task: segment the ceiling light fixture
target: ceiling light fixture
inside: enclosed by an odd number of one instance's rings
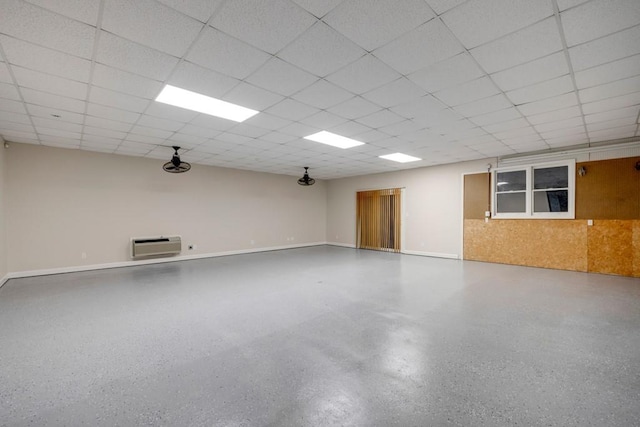
[[[321,131],[303,138],[306,139],[321,143],[340,148],[345,149],[365,144],[362,142],[358,141],[329,132],[325,131]]]
[[[422,160],[423,159],[400,153],[395,153],[386,155],[379,156],[379,157],[384,159],[393,161],[401,163],[404,163],[418,161]]]
[[[305,172],[302,178],[298,179],[298,184],[304,186],[310,186],[314,184],[315,183],[315,179],[311,178],[308,174],[308,167],[304,167],[305,171]]]
[[[198,112],[238,122],[242,122],[258,113],[258,111],[247,108],[204,95],[169,85],[166,85],[155,100],[159,102]]]

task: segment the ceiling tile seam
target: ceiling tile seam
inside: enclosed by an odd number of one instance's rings
[[[640,27],[640,24],[627,27],[605,34],[594,39],[589,40],[570,46],[569,49],[573,49],[587,44],[592,43],[611,36],[639,27]],[[634,54],[628,56],[633,56],[637,54],[638,53]],[[596,67],[594,66],[589,68]],[[617,61],[618,59],[614,60]],[[614,61],[609,61],[612,62]],[[603,64],[598,64],[601,65]],[[584,70],[579,70],[582,71]]]
[[[214,18],[229,0],[222,0],[213,11],[206,23],[202,23],[201,21],[197,21],[201,24],[201,28],[197,35],[185,51],[171,71],[162,83],[164,88],[182,64],[186,61],[186,57],[201,38],[211,23]],[[145,109],[141,112],[139,117],[134,123],[125,137],[125,139],[129,136],[131,131],[135,126],[139,126],[139,122],[153,104],[154,100],[150,100]],[[201,115],[198,115],[189,122],[185,124],[179,129],[175,131],[168,137],[163,139],[164,141],[171,140],[169,139]],[[184,149],[184,153],[189,151],[192,149]]]
[[[586,143],[590,144],[590,139],[582,103],[579,92],[575,76],[575,74],[569,53],[565,34],[561,19],[559,8],[556,0],[551,0],[555,18],[563,48],[564,53],[572,83],[578,103],[578,107],[580,111],[580,114],[587,139]]]
[[[484,73],[484,77],[488,78],[491,83],[498,92],[498,94],[502,94],[512,105],[535,132],[546,145],[550,148],[549,144],[545,140],[540,133],[532,124],[526,116],[518,107],[496,83],[491,76],[485,69],[476,59],[471,53],[469,49],[461,42],[455,34],[439,16],[438,18],[447,30],[463,47],[464,51],[474,62],[479,69]],[[494,138],[502,143],[507,148],[511,149],[511,147],[494,136]],[[493,137],[493,134],[485,130],[483,126],[477,126],[486,132]],[[468,121],[468,117],[464,116]],[[431,95],[436,98],[436,95]],[[537,22],[543,21],[541,20]]]
[[[638,136],[640,136],[640,109],[636,118],[636,123],[637,123],[635,135]]]
[[[21,90],[21,86],[19,86],[12,67],[13,67],[9,62],[3,47],[0,42],[0,58],[3,60],[7,67],[8,72],[15,87],[23,107],[25,111],[30,123],[39,143],[42,144],[41,138],[36,128],[33,118],[29,112],[27,105]]]
[[[93,87],[93,80],[97,55],[102,29],[102,22],[104,11],[105,0],[101,0],[98,8],[98,12],[95,30],[95,35],[91,58],[90,70],[87,85],[87,91],[83,114],[82,126],[80,136],[80,147],[82,147],[82,142],[84,141],[86,124],[91,94]],[[115,151],[122,145],[122,139],[119,144],[112,150]],[[133,125],[129,126],[129,132],[133,126]]]

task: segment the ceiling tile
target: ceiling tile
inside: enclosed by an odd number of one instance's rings
[[[205,138],[212,138],[221,133],[220,131],[217,131],[208,127],[204,127],[192,124],[185,125],[182,129],[180,129],[179,133],[189,135]],[[231,127],[231,124],[228,124],[228,127]]]
[[[582,117],[575,117],[570,119],[560,120],[556,121],[537,125],[534,126],[536,130],[541,133],[548,132],[556,130],[568,128],[572,128],[584,126],[584,123]]]
[[[140,118],[140,114],[123,110],[92,103],[88,103],[87,108],[87,115],[95,117],[128,123],[135,123]]]
[[[554,14],[550,2],[525,0],[472,0],[443,14],[442,18],[445,23],[468,49],[475,47],[535,23]]]
[[[27,104],[27,109],[29,113],[33,116],[38,117],[49,119],[55,118],[55,121],[76,123],[77,124],[82,124],[84,121],[84,115],[82,114],[64,111],[54,108],[42,106],[39,106],[31,104]]]
[[[0,98],[3,98],[13,100],[21,100],[20,95],[16,87],[12,84],[4,83],[0,83]]]
[[[91,61],[74,56],[58,51],[42,47],[16,39],[4,36],[0,36],[0,42],[9,63],[26,68],[61,77],[82,82],[88,82],[90,73]]]
[[[112,67],[157,80],[165,80],[178,62],[177,58],[168,55],[155,50],[132,42],[103,31],[100,35],[99,43],[96,55],[96,61]]]
[[[512,67],[562,50],[562,45],[558,29],[554,18],[549,18],[537,24],[527,28],[471,50],[471,53],[478,62],[489,74]]]
[[[160,2],[179,11],[184,14],[189,16],[202,22],[207,22],[216,9],[218,8],[222,1],[223,0],[187,0],[189,1],[181,0],[157,0]]]
[[[225,95],[222,99],[232,103],[256,110],[261,111],[283,100],[282,96],[246,83],[241,83]]]
[[[636,54],[640,53],[640,25],[587,43],[570,48],[569,52],[574,71],[578,71]]]
[[[240,83],[240,80],[197,65],[187,61],[182,61],[166,83],[174,86],[185,89],[216,98],[220,98]],[[161,91],[157,91],[156,96]]]
[[[239,123],[232,127],[228,132],[231,133],[251,138],[258,138],[270,132],[269,129],[262,128],[255,126],[250,125],[246,123]]]
[[[381,131],[392,136],[402,137],[402,139],[410,140],[415,136],[416,132],[424,130],[424,126],[421,124],[413,120],[404,119],[403,121],[387,125],[380,128]]]
[[[301,68],[317,76],[324,77],[354,61],[365,54],[364,50],[348,39],[322,22],[318,22],[289,45],[278,54],[280,58]]]
[[[70,18],[95,26],[97,22],[100,0],[58,0],[54,1],[46,0],[28,0],[28,2],[39,6]]]
[[[81,100],[85,100],[87,93],[87,84],[66,79],[19,67],[13,66],[13,73],[19,86],[69,97]]]
[[[640,75],[638,75],[633,77],[620,80],[586,89],[580,90],[579,93],[580,100],[584,103],[592,102],[608,98],[640,91]]]
[[[506,95],[514,104],[518,105],[542,99],[544,99],[574,91],[573,81],[569,75],[564,76],[511,91],[506,93]]]
[[[636,0],[594,0],[561,13],[561,19],[567,43],[569,47],[596,39],[603,36],[640,24],[640,3]]]
[[[107,129],[91,126],[86,124],[83,128],[83,141],[95,141],[103,143],[108,139],[109,142],[114,142],[115,140],[117,146],[128,134],[125,132],[111,129]]]
[[[236,0],[224,3],[222,8],[213,18],[211,25],[216,28],[239,39],[270,53],[274,54],[279,51],[312,25],[317,20],[298,5],[287,0]]]
[[[96,117],[91,116],[87,116],[85,120],[85,126],[109,130],[107,131],[111,132],[116,131],[121,135],[121,133],[128,132],[133,128],[133,124]],[[110,136],[116,136],[115,134]]]
[[[452,8],[457,6],[465,2],[467,0],[426,0],[428,4],[432,7],[437,14],[441,14]]]
[[[1,119],[4,121],[9,122],[19,123],[27,125],[31,125],[31,121],[29,116],[25,114],[21,114],[9,112],[3,112]]]
[[[388,108],[412,101],[425,95],[425,91],[407,79],[403,77],[372,91],[365,93],[363,97],[381,106]]]
[[[26,110],[24,104],[20,101],[2,98],[0,96],[0,110],[3,111],[24,114],[26,114]]]
[[[500,110],[470,118],[469,120],[479,126],[485,126],[493,124],[513,120],[522,117],[519,111],[516,108],[512,107],[502,110]]]
[[[476,79],[484,75],[484,73],[478,66],[468,53],[463,53],[426,68],[417,71],[406,76],[412,81],[428,91],[433,92]]]
[[[357,135],[367,132],[372,129],[354,121],[349,121],[333,127],[328,130],[340,135],[352,138],[358,140],[356,136]]]
[[[426,23],[375,51],[374,55],[401,73],[406,75],[461,53],[464,49],[460,44],[451,34],[441,21],[435,19]]]
[[[271,130],[276,130],[288,125],[291,124],[291,120],[287,120],[276,116],[265,113],[260,113],[248,119],[244,123],[261,128]]]
[[[515,129],[530,127],[530,124],[523,117],[518,119],[512,120],[483,126],[483,129],[487,132],[491,134],[502,132],[504,132]]]
[[[569,74],[569,70],[566,58],[563,52],[558,52],[548,56],[529,62],[495,73],[491,75],[492,80],[504,91],[512,90],[538,83],[554,78]]]
[[[565,10],[576,6],[590,0],[556,0],[560,11],[564,11]]]
[[[33,104],[57,108],[65,111],[69,111],[79,113],[84,113],[85,107],[85,102],[81,100],[65,97],[31,89],[26,88],[22,88],[21,93],[25,101],[25,102]],[[6,98],[8,96],[3,95],[2,84],[0,84],[0,96]],[[12,85],[10,89],[14,89]]]
[[[514,105],[502,94],[499,94],[481,99],[470,103],[459,105],[453,108],[456,111],[466,117],[478,116],[479,115],[511,107]]]
[[[280,128],[280,132],[302,138],[304,137],[320,131],[322,129],[312,126],[306,125],[299,123],[294,123],[281,129]]]
[[[589,132],[589,137],[592,142],[597,142],[616,139],[633,137],[636,133],[637,125],[629,125],[615,128]]]
[[[581,115],[580,109],[577,105],[566,108],[538,114],[532,115],[528,115],[527,118],[534,125],[543,123],[552,122],[556,120],[561,120],[579,116]]]
[[[401,8],[394,0],[381,0],[373,2],[366,0],[353,0],[343,2],[322,19],[332,27],[346,36],[368,51],[371,51],[397,38],[434,17],[433,13],[423,0],[404,0]]]
[[[392,107],[391,110],[400,115],[408,119],[412,119],[423,116],[429,116],[448,107],[431,95],[427,95],[411,101]]]
[[[437,92],[434,95],[444,103],[450,106],[454,106],[470,102],[493,95],[497,94],[499,91],[493,83],[488,77],[483,77],[467,83]]]
[[[183,56],[202,28],[203,24],[153,0],[106,0],[102,20],[102,29],[135,42],[178,57]]]
[[[139,113],[143,112],[152,101],[145,99],[128,95],[97,87],[92,87],[89,97],[89,101],[99,104]]]
[[[563,137],[575,135],[583,135],[585,132],[585,125],[581,124],[573,127],[564,128],[542,132],[539,132],[545,140]]]
[[[148,99],[155,99],[162,89],[162,84],[157,81],[100,64],[95,64],[92,83],[97,86],[132,95]]]
[[[354,95],[324,80],[320,80],[315,83],[295,94],[293,98],[299,101],[320,109],[326,109],[345,101]]]
[[[585,122],[588,124],[592,123],[596,123],[604,121],[620,119],[635,115],[637,117],[640,112],[640,106],[637,105],[598,113],[590,114],[585,115]]]
[[[243,79],[253,73],[269,59],[269,55],[251,46],[209,27],[204,32],[187,55],[185,59],[202,66],[239,79]]]
[[[190,122],[201,113],[158,102],[151,102],[145,112],[145,113],[151,116],[173,120],[184,123]]]
[[[247,79],[248,82],[260,87],[285,96],[291,95],[317,81],[318,77],[315,76],[275,57],[273,57]]]
[[[316,127],[323,129],[327,129],[338,125],[343,123],[348,120],[326,111],[322,111],[318,113],[304,119],[300,120],[300,123]]]
[[[48,11],[20,0],[2,0],[2,12],[0,16],[0,27],[3,33],[29,42],[84,58],[91,58],[95,34],[95,28],[79,22]]]
[[[369,127],[373,129],[378,129],[391,124],[400,122],[408,120],[396,114],[391,111],[387,110],[382,110],[364,117],[360,118],[355,121]]]
[[[297,137],[290,135],[285,134],[280,132],[274,131],[260,137],[260,139],[265,141],[272,142],[278,144],[283,144],[291,141],[298,138]]]
[[[468,122],[468,127],[474,127],[475,125],[470,122],[462,120],[462,116],[458,113],[450,109],[444,109],[425,115],[419,115],[412,120],[418,123],[428,127],[434,131],[445,134],[454,129],[458,130],[466,128],[462,125]]]
[[[9,71],[8,64],[5,63],[0,60],[0,82],[7,83],[13,83],[13,80],[11,76]],[[0,44],[1,46],[1,42],[0,40]]]
[[[326,77],[327,80],[356,94],[361,94],[370,90],[374,89],[401,77],[399,73],[395,71],[372,55],[366,55],[338,71]]]
[[[381,107],[361,97],[357,96],[328,109],[328,111],[351,120],[368,115],[380,110]]]
[[[637,125],[636,118],[638,117],[635,115],[629,117],[613,120],[604,121],[588,124],[587,125],[587,131],[591,132],[608,129],[620,127],[622,126]]]
[[[305,118],[320,111],[321,110],[291,99],[286,99],[265,110],[265,112],[270,113],[279,117],[295,121]]]
[[[315,0],[292,0],[300,6],[304,8],[318,18],[322,17],[343,1],[344,0],[325,0],[321,1]]]
[[[523,114],[527,116],[565,108],[578,104],[575,92],[571,92],[566,94],[547,99],[519,105],[518,108]]]
[[[640,55],[636,55],[598,66],[575,73],[577,88],[582,89],[603,84],[640,74]]]
[[[173,133],[172,131],[165,130],[136,125],[131,128],[130,133],[127,137],[128,139],[140,142],[144,142],[144,139],[132,139],[132,135],[148,136],[149,137],[163,139],[169,138]]]
[[[550,148],[548,144],[541,140],[531,140],[523,139],[525,140],[516,139],[514,140],[505,140],[502,142],[518,153],[527,153],[529,152],[545,150]]]
[[[584,114],[590,114],[614,110],[634,105],[640,104],[640,91],[629,94],[613,97],[589,103],[583,104],[583,110]]]
[[[143,114],[140,118],[136,124],[142,126],[144,126],[174,132],[182,128],[186,123],[168,119],[156,117],[145,114]]]
[[[228,130],[236,125],[237,123],[232,121],[204,114],[200,114],[188,124],[180,130],[181,132],[201,136],[207,136],[211,137],[215,134],[210,132],[206,133],[198,133],[201,129],[192,129],[192,125],[198,128],[207,128],[215,131],[222,132]]]
[[[530,126],[526,126],[524,127],[520,127],[513,129],[506,130],[498,132],[493,132],[492,135],[496,138],[500,140],[511,140],[518,139],[522,140],[526,137],[536,137],[532,139],[539,139],[540,137],[538,133],[534,127]],[[531,140],[532,138],[527,139]]]

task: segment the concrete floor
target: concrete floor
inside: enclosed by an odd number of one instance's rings
[[[640,279],[437,259],[323,246],[303,249],[13,280],[0,289],[0,426],[32,425],[319,426],[335,425],[376,426],[504,425],[545,426],[640,426]]]

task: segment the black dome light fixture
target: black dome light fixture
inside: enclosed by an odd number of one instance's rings
[[[172,173],[181,173],[189,171],[191,169],[191,165],[189,163],[181,161],[178,151],[181,148],[178,146],[172,146],[175,152],[172,157],[171,161],[168,162],[163,165],[163,169],[167,172]]]
[[[304,186],[310,186],[314,184],[315,183],[315,179],[311,178],[308,173],[308,167],[304,167],[305,171],[305,172],[302,178],[298,179],[298,184]]]

